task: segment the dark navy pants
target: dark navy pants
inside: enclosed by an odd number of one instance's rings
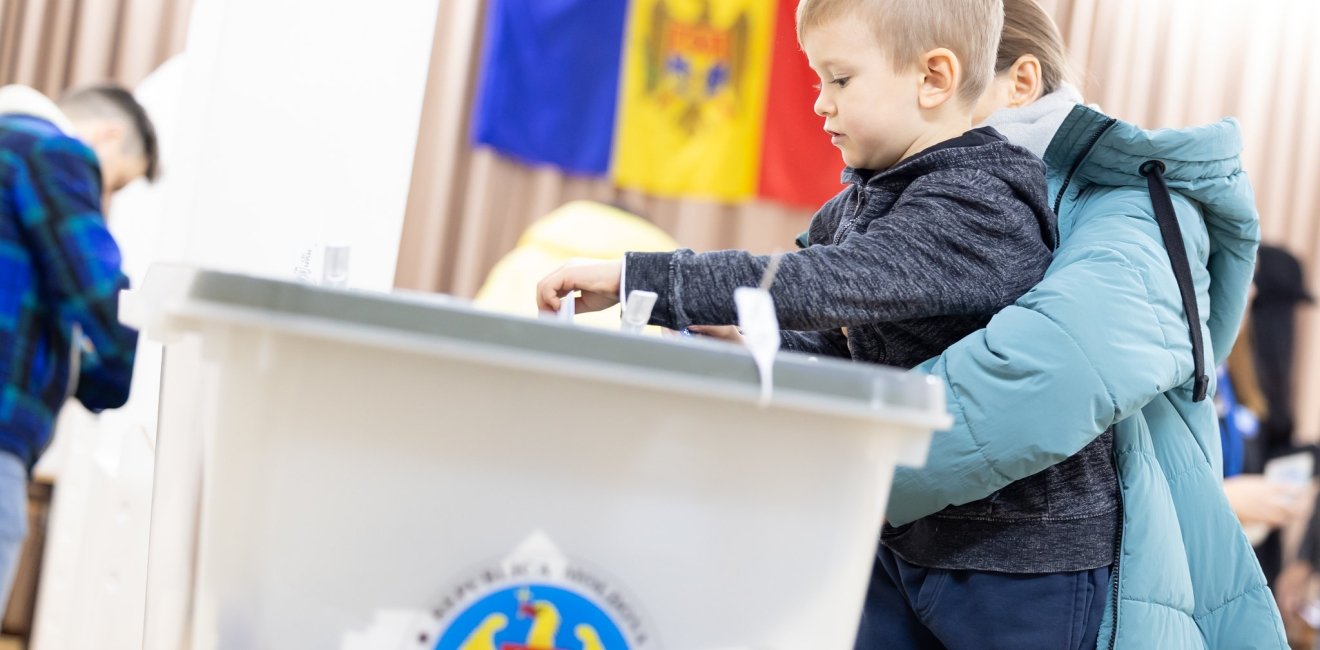
[[[912,565],[882,546],[878,552],[854,650],[964,650],[1095,649],[1101,618],[1111,590],[1109,567],[1077,572],[1045,574],[1012,574],[977,571],[930,569]]]

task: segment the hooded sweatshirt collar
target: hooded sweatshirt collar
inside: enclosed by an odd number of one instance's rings
[[[984,123],[1000,132],[1010,142],[1028,149],[1039,158],[1044,158],[1046,150],[1066,118],[1075,106],[1083,101],[1079,90],[1070,84],[1065,84],[1057,90],[1024,107],[1002,109],[989,116]]]
[[[73,124],[54,101],[32,88],[22,85],[13,84],[0,87],[0,115],[11,114],[20,114],[38,118],[50,122],[66,135],[75,136]]]

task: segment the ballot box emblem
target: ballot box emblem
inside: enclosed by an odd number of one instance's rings
[[[541,532],[531,535],[515,552],[451,586],[432,615],[438,626],[427,647],[437,650],[645,650],[654,646],[636,603],[602,573],[571,560]]]
[[[623,630],[613,619],[605,606],[570,588],[538,583],[506,587],[486,595],[462,610],[442,633],[434,649],[441,650],[627,650],[635,647],[625,636]]]

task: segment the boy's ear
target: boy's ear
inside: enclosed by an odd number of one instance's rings
[[[107,146],[116,147],[122,145],[125,136],[126,130],[123,124],[116,120],[102,119],[94,122],[87,129],[86,137],[93,146]]]
[[[922,55],[919,64],[923,74],[918,94],[919,106],[924,109],[933,109],[955,98],[962,76],[961,64],[956,55],[946,48],[937,48]]]

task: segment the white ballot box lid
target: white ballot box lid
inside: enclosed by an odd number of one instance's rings
[[[407,292],[367,293],[167,264],[153,267],[141,289],[123,297],[123,320],[151,337],[167,342],[205,322],[226,322],[368,345],[476,359],[521,368],[536,368],[569,375],[580,375],[660,389],[756,402],[761,387],[752,355],[738,346],[692,337],[666,339],[576,327],[551,320],[538,320],[483,311],[463,300],[444,295]],[[950,426],[943,383],[928,375],[870,364],[784,352],[775,360],[773,406],[857,417],[878,417],[887,422],[935,431]],[[904,463],[920,464],[921,458],[903,458]]]

